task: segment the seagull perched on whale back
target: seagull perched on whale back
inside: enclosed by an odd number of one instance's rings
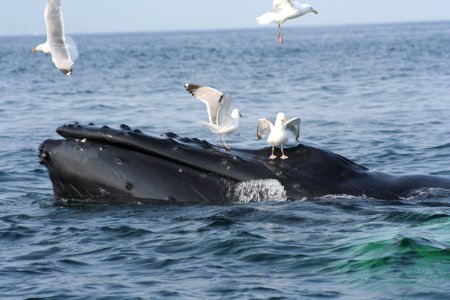
[[[53,62],[58,69],[68,76],[72,74],[72,70],[73,62],[67,46],[64,31],[63,19],[61,11],[61,4],[62,0],[48,0],[46,6],[44,15],[47,29],[47,41],[43,44],[41,44],[32,50],[33,53],[40,51],[51,54]]]
[[[274,0],[273,3],[274,12],[268,12],[264,14],[256,19],[259,24],[264,25],[274,22],[278,24],[279,33],[278,37],[278,41],[281,45],[283,42],[282,28],[283,23],[287,20],[296,18],[304,15],[310,12],[317,14],[319,13],[316,10],[312,8],[312,6],[308,4],[299,4],[295,1],[291,0]]]
[[[225,143],[224,136],[227,134],[235,132],[239,125],[239,120],[242,116],[239,110],[230,108],[232,99],[230,95],[225,93],[225,94],[213,88],[194,84],[185,84],[185,89],[197,99],[206,104],[209,117],[209,122],[201,122],[214,133],[218,135],[220,143],[228,150],[231,148]]]
[[[270,131],[267,141],[272,147],[272,153],[269,159],[275,159],[274,150],[274,146],[281,146],[281,150],[282,154],[281,159],[287,159],[288,157],[284,154],[283,147],[288,141],[287,131],[292,132],[297,141],[299,137],[300,125],[300,118],[293,118],[288,121],[287,122],[284,113],[281,112],[277,114],[275,125],[267,119],[259,119],[257,129],[257,139],[260,140],[264,136],[265,132]]]

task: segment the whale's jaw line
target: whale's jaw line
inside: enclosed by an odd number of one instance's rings
[[[223,205],[229,202],[226,196],[229,192],[227,187],[232,185],[235,181],[228,179],[168,160],[119,147],[111,146],[96,142],[88,142],[82,143],[72,140],[47,140],[42,144],[41,149],[46,152],[49,157],[48,161],[43,162],[48,169],[50,178],[53,184],[55,199],[66,201],[97,203],[130,203],[128,202],[155,204],[168,203],[198,203]]]
[[[254,180],[277,180],[286,191],[287,199],[293,200],[328,195],[349,195],[383,199],[399,199],[420,188],[434,187],[450,189],[450,179],[426,175],[394,176],[383,173],[373,172],[337,154],[300,144],[295,147],[287,149],[289,160],[269,160],[270,149],[251,150],[235,149],[229,152],[197,139],[181,138],[172,133],[156,136],[147,135],[123,125],[122,130],[115,130],[108,127],[83,126],[76,124],[59,127],[57,132],[67,139],[59,140],[45,140],[40,147],[40,161],[47,167],[53,186],[55,199],[95,203],[127,203],[131,202],[156,204],[167,203],[195,203],[221,205],[237,202],[234,190],[239,183]]]

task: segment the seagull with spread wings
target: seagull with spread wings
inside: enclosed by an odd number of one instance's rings
[[[34,53],[41,51],[47,54],[50,53],[52,57],[52,60],[56,67],[66,75],[71,75],[72,71],[73,61],[69,52],[64,33],[63,17],[61,11],[61,4],[62,0],[48,0],[47,3],[44,14],[47,31],[47,40],[44,44],[40,44],[31,51]]]
[[[239,125],[239,119],[243,117],[238,109],[231,110],[231,105],[232,99],[230,95],[226,93],[225,94],[213,88],[206,86],[202,86],[194,84],[185,84],[185,89],[193,96],[204,103],[207,108],[209,118],[209,122],[201,122],[214,133],[218,135],[220,143],[228,150],[232,149],[225,143],[224,136],[228,134],[235,132]]]
[[[275,125],[267,119],[259,119],[257,129],[257,139],[260,140],[268,130],[270,133],[267,140],[272,147],[272,153],[269,159],[275,159],[276,157],[274,154],[274,147],[281,146],[281,150],[282,154],[281,159],[287,159],[288,157],[284,154],[283,147],[288,141],[288,136],[287,131],[290,131],[294,136],[297,141],[299,137],[300,127],[300,118],[293,118],[288,121],[287,122],[284,113],[281,112],[277,114]]]
[[[295,1],[291,0],[274,0],[273,3],[274,12],[268,12],[264,14],[256,19],[259,24],[264,25],[274,22],[278,24],[279,33],[278,36],[278,41],[281,45],[283,42],[282,26],[285,21],[299,17],[304,15],[310,12],[317,14],[319,13],[309,4],[299,4]]]

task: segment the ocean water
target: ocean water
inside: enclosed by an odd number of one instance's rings
[[[264,117],[274,119],[277,111],[302,118],[301,142],[338,153],[373,170],[397,174],[432,174],[450,178],[450,22],[431,23],[303,28],[286,28],[284,46],[276,45],[276,28],[257,30],[91,35],[73,35],[80,53],[71,78],[65,77],[54,68],[49,57],[30,51],[46,37],[0,37],[0,299],[29,298],[224,299],[448,299],[450,292],[450,190],[419,190],[412,198],[393,201],[337,195],[286,202],[275,184],[265,197],[249,196],[241,203],[224,207],[214,206],[59,205],[54,203],[51,184],[46,169],[38,163],[37,148],[45,138],[58,138],[55,127],[74,121],[117,127],[124,123],[148,133],[174,132],[181,136],[195,137],[216,143],[218,139],[198,123],[207,118],[204,106],[187,94],[183,87],[186,82],[202,83],[232,93],[235,105],[245,114],[239,131],[227,140],[232,147],[257,148],[266,146],[265,141],[255,140],[256,119]]]

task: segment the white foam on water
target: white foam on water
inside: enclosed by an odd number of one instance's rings
[[[283,201],[287,200],[286,192],[282,184],[278,180],[272,179],[266,180],[254,180],[238,183],[234,190],[234,195],[238,202],[248,203],[253,202]]]
[[[405,200],[416,200],[414,199],[420,200],[438,198],[445,198],[450,196],[450,189],[440,188],[420,188],[410,192],[405,196],[400,199]]]

